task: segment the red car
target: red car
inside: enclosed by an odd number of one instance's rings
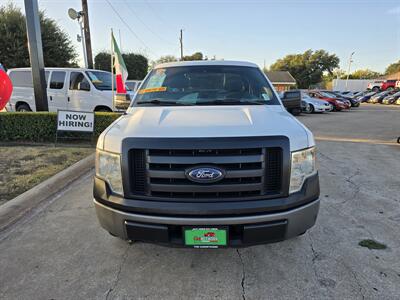
[[[334,112],[335,111],[340,111],[344,109],[348,108],[346,104],[344,102],[336,100],[338,99],[334,97],[334,96],[323,91],[309,91],[308,93],[311,97],[321,99],[326,101],[332,104]]]
[[[396,88],[396,81],[398,80],[384,80],[384,81],[380,83],[380,89],[381,91],[392,90]]]

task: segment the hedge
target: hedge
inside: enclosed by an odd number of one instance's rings
[[[0,141],[43,142],[55,142],[56,133],[57,113],[55,112],[5,112],[0,114]],[[117,113],[97,112],[95,114],[95,123],[94,136],[97,138],[104,129],[106,128],[121,115]],[[79,135],[79,133],[71,133],[70,136],[73,137]]]

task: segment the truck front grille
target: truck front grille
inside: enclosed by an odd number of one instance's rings
[[[129,150],[130,168],[130,188],[132,194],[167,200],[173,198],[182,201],[217,199],[219,201],[226,199],[231,200],[235,198],[242,200],[267,195],[275,195],[281,193],[282,181],[282,149],[278,147],[264,148],[258,147],[256,148],[224,149],[133,149]],[[209,184],[193,182],[186,177],[185,171],[196,166],[214,166],[226,171],[225,178],[217,182]]]

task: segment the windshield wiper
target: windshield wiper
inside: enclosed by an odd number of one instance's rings
[[[153,105],[164,106],[189,106],[194,104],[186,103],[178,103],[180,102],[166,100],[152,99],[153,100],[142,101],[138,101],[134,103],[137,105],[148,104]]]

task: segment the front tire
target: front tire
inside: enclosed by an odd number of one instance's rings
[[[19,106],[18,104],[17,111],[18,112],[30,112],[32,111],[28,104],[20,104]]]

